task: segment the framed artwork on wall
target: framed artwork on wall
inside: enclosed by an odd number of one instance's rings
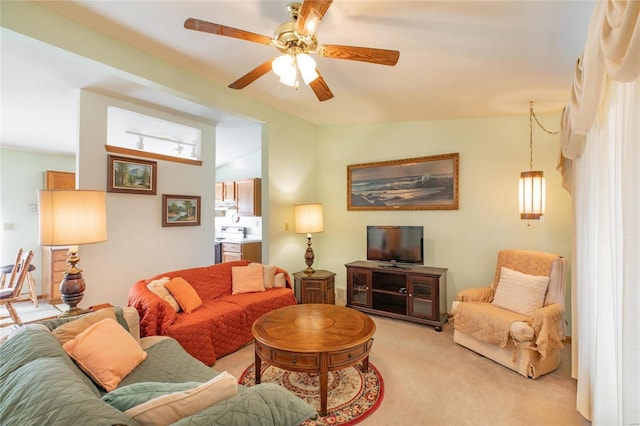
[[[107,192],[112,192],[136,194],[156,195],[157,173],[157,162],[151,161],[108,155],[108,179]]]
[[[351,165],[347,165],[347,209],[352,211],[365,210],[458,210],[458,186],[459,152],[433,156]]]
[[[179,195],[173,195],[163,194],[162,199],[162,227],[181,226],[200,226],[201,217],[200,210],[201,196]]]

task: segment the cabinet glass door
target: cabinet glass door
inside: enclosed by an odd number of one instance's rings
[[[413,276],[408,277],[409,285],[409,315],[429,319],[435,319],[435,305],[434,300],[437,281],[431,277],[426,277]]]
[[[371,272],[366,270],[350,270],[349,272],[350,290],[348,304],[357,305],[366,307],[370,306],[369,298],[370,290],[369,285]]]

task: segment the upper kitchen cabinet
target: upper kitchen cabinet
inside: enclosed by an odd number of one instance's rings
[[[237,201],[237,212],[238,216],[261,216],[261,178],[250,178],[235,181],[235,185]]]
[[[236,201],[237,197],[237,190],[236,185],[237,183],[233,181],[229,181],[231,182],[224,182],[223,185],[223,201],[226,202],[232,202]]]
[[[222,182],[216,182],[215,185],[215,202],[220,202],[224,201],[224,183]]]

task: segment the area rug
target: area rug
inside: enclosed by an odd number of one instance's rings
[[[378,370],[369,362],[369,371],[365,373],[361,372],[359,366],[329,372],[328,379],[328,392],[327,415],[313,420],[308,420],[302,424],[308,426],[331,425],[353,425],[365,419],[377,409],[383,399],[384,391],[384,385],[382,377]],[[272,366],[263,363],[261,378],[261,383],[276,383],[306,401],[319,412],[320,406],[319,377],[318,373],[291,372]],[[239,380],[240,384],[249,387],[255,385],[255,372],[253,364],[244,371]]]

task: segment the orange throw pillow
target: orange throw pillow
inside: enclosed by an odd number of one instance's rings
[[[264,280],[263,265],[258,263],[254,263],[246,266],[236,267],[231,267],[232,277],[232,295],[237,294],[253,292],[260,292],[265,291]]]
[[[63,344],[62,347],[69,356],[75,360],[78,365],[108,392],[114,390],[121,381],[147,357],[147,353],[143,351],[132,335],[127,332],[121,325],[111,318],[106,318],[92,325],[72,339]]]
[[[184,279],[180,277],[172,278],[168,283],[164,284],[166,288],[176,300],[180,306],[181,309],[186,313],[190,313],[202,305],[202,301],[193,287]]]

